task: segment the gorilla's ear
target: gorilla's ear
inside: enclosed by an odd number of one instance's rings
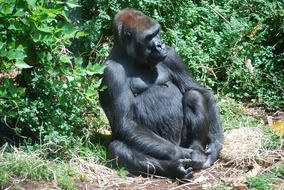
[[[132,33],[130,31],[126,31],[125,33],[125,37],[129,38],[132,37]]]
[[[133,32],[126,26],[124,26],[120,23],[116,23],[115,26],[115,33],[117,40],[118,40],[123,43],[126,43],[123,41],[127,40],[126,41],[132,40],[133,36]]]
[[[122,26],[121,29],[121,31],[120,36],[122,40],[128,40],[132,37],[133,37],[132,33],[133,33],[130,28],[126,26]]]
[[[114,23],[114,28],[115,32],[114,30],[115,38],[117,39],[121,39],[122,35],[121,36],[122,32],[122,23],[120,23],[116,21]]]
[[[120,42],[124,43],[125,40],[129,41],[130,40],[134,37],[133,36],[132,32],[129,27],[123,25],[121,22],[118,21],[114,23],[115,31],[115,38]]]

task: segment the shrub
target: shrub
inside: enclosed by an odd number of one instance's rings
[[[231,97],[264,105],[272,109],[279,108],[284,105],[284,79],[283,58],[284,36],[284,3],[279,1],[252,0],[244,3],[236,0],[223,1],[193,0],[180,1],[158,0],[151,1],[147,0],[121,1],[116,0],[102,1],[82,0],[62,1],[24,1],[9,0],[0,2],[0,116],[1,134],[17,133],[45,141],[52,141],[60,144],[71,145],[76,142],[89,139],[90,131],[102,125],[99,108],[97,94],[100,83],[99,75],[104,71],[100,63],[104,62],[112,45],[112,18],[121,8],[130,7],[138,9],[160,22],[163,30],[163,37],[167,43],[177,49],[198,81],[220,94],[225,94]]]
[[[99,1],[95,3],[89,0],[83,1],[83,14],[85,18],[94,20],[93,23],[99,23],[103,35],[108,38],[112,34],[111,25],[111,19],[115,14],[119,10],[126,7],[132,7],[141,10],[146,14],[154,18],[161,23],[163,31],[163,37],[168,44],[176,48],[188,64],[189,67],[195,77],[206,86],[221,94],[225,94],[231,97],[264,105],[268,108],[272,109],[281,108],[284,104],[284,81],[283,77],[284,73],[283,65],[284,25],[283,17],[284,15],[284,3],[280,1],[253,0],[245,3],[237,0],[223,1],[210,1],[206,0],[202,1],[191,0],[181,1],[158,0],[150,1],[146,0],[140,1],[119,1],[115,0],[107,1]]]
[[[79,5],[69,3],[44,1],[22,1],[10,0],[1,3],[0,17],[1,21],[0,52],[1,69],[7,73],[19,71],[16,77],[10,77],[0,78],[1,82],[0,93],[0,114],[2,122],[11,128],[7,129],[22,135],[27,135],[36,139],[42,137],[43,142],[47,142],[51,141],[59,144],[70,145],[75,142],[80,138],[88,139],[89,131],[97,125],[99,121],[99,113],[97,93],[100,83],[97,76],[103,72],[103,66],[90,61],[85,57],[80,54],[70,51],[72,43],[76,40],[79,40],[87,35],[82,28],[70,21],[68,13],[74,8]],[[85,53],[89,50],[81,48],[82,53]]]

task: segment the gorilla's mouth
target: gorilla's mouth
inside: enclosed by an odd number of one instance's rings
[[[153,62],[157,63],[162,61],[166,58],[167,54],[167,50],[165,49],[163,50],[158,51],[156,50],[157,51],[152,51],[149,57],[149,61],[152,62]]]

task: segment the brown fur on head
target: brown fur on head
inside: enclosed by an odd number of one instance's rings
[[[151,29],[154,27],[159,27],[159,25],[156,21],[149,17],[145,15],[141,12],[134,9],[128,8],[121,10],[117,15],[116,15],[114,20],[115,30],[115,36],[116,40],[120,41],[124,41],[127,37],[131,36],[133,39],[137,33],[141,33],[145,32],[149,29]]]

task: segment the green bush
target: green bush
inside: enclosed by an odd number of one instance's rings
[[[0,32],[0,59],[2,71],[8,73],[19,71],[17,77],[7,77],[1,78],[0,95],[0,109],[1,122],[10,127],[9,129],[16,133],[37,139],[41,138],[42,142],[54,142],[58,144],[68,145],[72,145],[79,139],[88,139],[90,130],[94,129],[100,122],[97,93],[100,83],[98,75],[102,74],[104,66],[95,63],[100,63],[88,61],[90,56],[84,56],[80,55],[91,50],[83,47],[80,52],[72,52],[69,50],[77,40],[83,40],[87,34],[84,30],[71,21],[68,14],[78,5],[71,3],[65,3],[57,1],[22,1],[10,0],[0,3]],[[99,58],[99,53],[93,58]]]
[[[283,106],[284,81],[282,76],[284,75],[283,65],[279,63],[283,62],[283,49],[284,23],[283,18],[284,8],[284,4],[277,1],[272,2],[257,0],[246,2],[230,0],[232,1],[215,1],[215,4],[210,1],[203,1],[198,5],[190,1],[179,4],[183,6],[175,6],[175,11],[169,10],[160,12],[173,12],[172,19],[168,18],[163,14],[160,16],[166,20],[164,23],[167,28],[164,35],[169,43],[173,45],[182,55],[187,62],[189,67],[198,80],[210,87],[215,91],[228,95],[234,98],[243,99],[255,102],[276,108]],[[249,61],[254,69],[250,69]]]
[[[192,0],[180,1],[158,0],[150,1],[146,0],[140,1],[120,1],[116,0],[106,1],[98,1],[95,3],[89,0],[84,0],[82,9],[86,19],[93,19],[92,23],[97,23],[100,27],[103,36],[107,38],[112,34],[111,26],[112,22],[110,22],[117,11],[126,7],[132,7],[141,10],[146,14],[154,18],[161,23],[163,31],[163,37],[168,44],[176,48],[188,65],[194,76],[202,83],[220,94],[225,94],[231,97],[263,105],[270,109],[281,108],[284,104],[284,71],[283,62],[284,58],[283,54],[284,40],[284,2],[280,1],[267,1],[263,0],[241,1],[234,0],[224,1],[205,1]]]
[[[220,94],[263,105],[271,109],[282,107],[284,103],[284,71],[283,67],[284,27],[284,3],[280,1],[271,1],[259,0],[243,1],[231,0],[227,1],[191,0],[180,1],[158,0],[151,1],[145,0],[121,1],[117,0],[101,1],[85,0],[59,1],[46,1],[42,0],[28,1],[7,0],[0,2],[0,125],[10,126],[7,130],[40,139],[44,142],[52,141],[60,144],[71,145],[76,142],[88,139],[90,131],[102,125],[99,109],[97,94],[100,82],[99,76],[102,72],[104,67],[99,64],[104,62],[112,45],[112,18],[121,8],[132,7],[140,10],[159,21],[162,27],[162,35],[166,43],[177,49],[198,81]]]

